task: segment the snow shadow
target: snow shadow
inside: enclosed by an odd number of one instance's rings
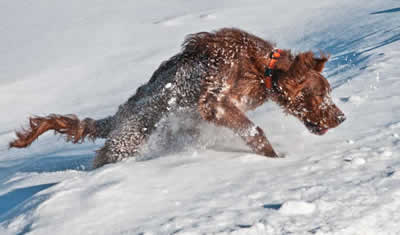
[[[4,170],[0,175],[1,179],[0,182],[4,183],[15,175],[15,173],[44,173],[64,171],[68,170],[87,171],[92,169],[92,160],[94,156],[93,154],[74,155],[61,155],[54,153],[43,155],[35,155],[27,159],[22,160],[17,160],[12,164],[13,166],[2,169],[0,171]],[[0,222],[7,226],[7,223],[17,216],[25,213],[29,213],[35,209],[41,203],[48,198],[48,195],[36,195],[41,191],[53,186],[59,182],[54,183],[40,184],[15,189],[3,195],[0,195]],[[31,225],[27,224],[19,234],[23,234],[28,233],[31,229]]]
[[[359,71],[366,69],[369,60],[373,58],[384,56],[378,49],[385,46],[399,41],[400,39],[399,26],[390,28],[366,33],[356,38],[352,38],[337,40],[330,38],[325,39],[319,42],[315,47],[320,49],[324,52],[332,55],[326,66],[328,79],[332,79],[333,77],[337,77],[340,79],[332,81],[332,87],[335,88],[339,87],[355,78],[359,73]],[[316,34],[308,36],[307,38],[317,37],[318,38],[327,32],[320,32]],[[347,73],[347,77],[340,77],[336,75],[343,74],[352,70],[354,72]],[[368,42],[373,41],[373,44]]]
[[[57,183],[51,183],[49,184],[45,184],[32,186],[23,188],[19,188],[12,191],[4,195],[0,195],[0,223],[4,220],[8,218],[10,216],[7,216],[8,212],[16,207],[37,193],[50,187],[56,184]]]
[[[386,10],[369,13],[372,15],[380,14],[391,13],[400,12],[400,8],[391,8],[393,9],[388,9]]]
[[[50,155],[36,158],[35,156],[32,160],[23,163],[19,168],[18,172],[34,172],[38,173],[51,172],[70,170],[89,171],[92,167],[92,160],[95,155],[76,155],[72,156],[68,155],[61,155],[53,156]]]
[[[282,204],[264,204],[263,207],[265,209],[279,210],[282,206]]]
[[[12,163],[14,161],[9,161],[13,165],[9,167],[0,168],[0,176],[3,180],[14,173],[19,172],[28,173],[32,172],[41,173],[62,171],[69,170],[87,171],[92,169],[92,160],[94,156],[90,154],[84,155],[62,155],[48,154],[44,156],[33,156],[28,159],[20,160],[16,160]]]

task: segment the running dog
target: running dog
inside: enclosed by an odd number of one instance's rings
[[[74,115],[51,115],[44,117],[30,117],[28,129],[16,132],[17,139],[10,143],[9,147],[22,148],[28,146],[43,133],[49,130],[66,135],[66,140],[77,144],[85,139],[107,138],[105,144],[96,154],[93,165],[95,168],[140,154],[141,148],[157,128],[160,120],[173,113],[183,112],[192,114],[197,118],[230,129],[242,138],[255,153],[268,157],[278,157],[261,128],[257,126],[246,116],[245,112],[254,109],[270,99],[280,105],[286,113],[293,115],[303,122],[307,129],[314,134],[323,135],[328,129],[336,127],[345,120],[345,115],[332,101],[330,95],[331,89],[327,80],[321,73],[328,58],[323,54],[317,57],[310,51],[293,55],[290,50],[275,49],[273,44],[256,36],[238,29],[226,28],[212,32],[204,32],[188,35],[183,43],[181,52],[161,64],[147,83],[139,87],[134,95],[121,105],[115,115],[98,120],[88,118],[80,120]]]

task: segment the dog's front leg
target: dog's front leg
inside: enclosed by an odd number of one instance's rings
[[[254,152],[261,155],[269,157],[278,157],[278,156],[272,147],[261,128],[255,125],[252,121],[248,119],[245,113],[232,104],[228,103],[219,103],[216,105],[200,105],[199,111],[204,119],[213,123],[217,125],[226,127],[232,130],[241,137]]]

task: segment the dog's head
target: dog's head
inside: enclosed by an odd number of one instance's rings
[[[280,90],[280,102],[287,112],[297,117],[303,122],[310,132],[318,135],[322,135],[326,133],[328,129],[336,127],[346,119],[344,113],[334,104],[330,95],[331,88],[326,78],[321,74],[328,57],[322,54],[320,58],[316,58],[312,52],[305,52],[293,57],[289,56],[282,59],[281,68],[277,82],[277,89]]]

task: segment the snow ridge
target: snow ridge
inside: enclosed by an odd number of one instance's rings
[[[399,234],[400,206],[400,97],[399,66],[400,50],[399,12],[396,0],[351,2],[342,0],[316,2],[309,0],[298,3],[283,1],[188,1],[174,0],[166,2],[138,1],[70,1],[64,3],[45,0],[37,0],[34,5],[26,1],[11,1],[0,3],[0,49],[2,56],[0,79],[0,106],[5,110],[0,118],[0,234],[280,234]],[[340,127],[322,137],[311,135],[298,120],[286,116],[274,104],[268,104],[251,113],[252,120],[265,129],[272,143],[285,159],[268,159],[250,153],[244,144],[228,130],[205,124],[201,127],[200,140],[197,144],[185,136],[176,139],[177,146],[170,146],[169,151],[158,152],[156,146],[164,140],[161,132],[148,144],[154,149],[137,161],[129,159],[94,170],[89,169],[94,153],[103,143],[72,145],[59,141],[51,135],[45,135],[27,150],[8,150],[5,146],[13,137],[13,132],[30,114],[75,113],[80,116],[103,117],[115,112],[117,107],[141,85],[146,82],[159,63],[179,51],[179,45],[185,34],[216,29],[229,26],[237,27],[278,43],[279,48],[291,48],[296,51],[320,49],[332,55],[323,73],[334,87],[332,97],[348,118]],[[172,124],[180,127],[191,124],[177,120]],[[166,82],[164,88],[174,85]]]

